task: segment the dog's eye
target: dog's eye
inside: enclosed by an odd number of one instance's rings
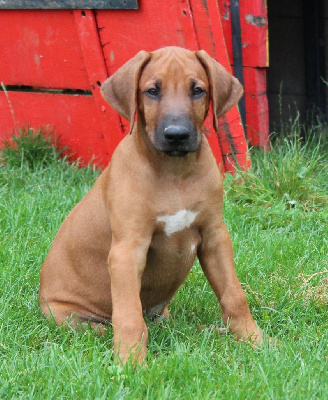
[[[202,95],[206,93],[206,91],[200,87],[194,87],[192,90],[192,95],[193,97],[198,98],[202,96]]]
[[[147,90],[146,93],[147,94],[151,97],[155,98],[156,96],[156,98],[159,97],[160,93],[159,88],[151,88]]]

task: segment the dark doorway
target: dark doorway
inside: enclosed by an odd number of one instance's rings
[[[311,122],[318,117],[327,118],[327,86],[322,79],[326,79],[328,62],[326,62],[328,37],[328,0],[299,1],[295,0],[283,0],[279,2],[268,0],[269,42],[269,65],[267,77],[267,88],[269,105],[270,127],[271,132],[280,130],[282,124],[288,124],[298,115],[302,123]]]

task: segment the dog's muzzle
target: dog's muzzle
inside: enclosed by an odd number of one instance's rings
[[[198,137],[197,132],[191,120],[186,116],[166,116],[161,122],[155,132],[155,142],[154,144],[156,149],[163,152],[172,157],[183,157],[188,153],[197,151],[198,147]]]

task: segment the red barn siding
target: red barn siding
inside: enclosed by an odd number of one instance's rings
[[[101,99],[99,84],[141,49],[151,51],[167,45],[176,45],[195,50],[202,48],[231,71],[231,49],[229,40],[224,41],[228,28],[225,17],[221,17],[217,0],[167,0],[163,2],[140,0],[138,10],[0,10],[0,24],[2,31],[0,38],[0,80],[8,89],[8,94],[15,117],[14,121],[5,93],[0,91],[0,137],[7,136],[16,127],[27,123],[36,128],[42,125],[52,125],[61,136],[62,143],[72,148],[75,155],[87,163],[92,159],[104,166],[108,163],[114,149],[127,132],[127,122]],[[245,168],[248,164],[246,142],[237,107],[233,107],[219,122],[220,130],[218,135],[213,131],[211,114],[205,125],[209,135],[209,141],[218,163],[225,172],[234,169],[235,158]],[[245,83],[248,132],[252,132],[249,137],[261,144],[265,143],[265,118],[258,119],[258,115],[265,116],[265,60],[262,55],[262,50],[258,49],[257,61],[246,67],[250,70],[244,72]],[[264,40],[258,33],[251,46],[255,50]],[[251,60],[252,51],[245,48],[244,60]],[[221,11],[226,2],[219,1]],[[246,25],[245,30],[254,28]]]
[[[240,0],[240,17],[243,67],[245,97],[246,111],[246,130],[249,143],[253,146],[267,147],[269,139],[269,122],[268,105],[266,91],[266,69],[269,65],[268,46],[268,32],[267,9],[266,1],[258,0]],[[232,39],[230,7],[230,0],[223,0],[218,2],[221,14],[221,18],[228,55],[231,64],[233,67]]]

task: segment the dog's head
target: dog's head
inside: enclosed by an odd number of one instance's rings
[[[130,121],[130,133],[133,127],[136,111],[138,115],[138,122],[143,128],[152,144],[157,150],[165,153],[170,156],[183,156],[190,152],[196,152],[200,145],[204,121],[208,112],[210,100],[212,104],[214,129],[218,131],[218,118],[226,113],[241,97],[243,90],[239,81],[226,71],[224,67],[202,50],[194,52],[178,47],[166,47],[151,53],[142,51],[126,63],[112,76],[103,83],[101,90],[106,101],[121,115]]]

